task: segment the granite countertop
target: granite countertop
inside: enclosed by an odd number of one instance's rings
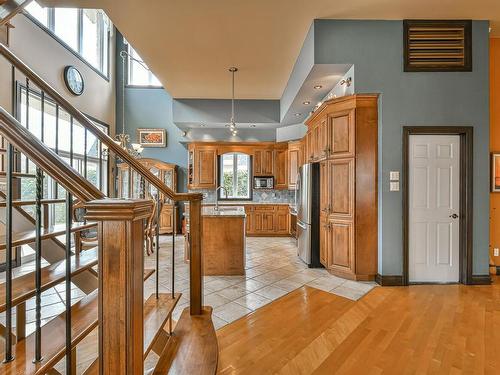
[[[207,206],[202,207],[202,216],[217,217],[246,217],[245,209],[241,206],[227,206],[227,204],[224,208],[217,210],[212,206],[207,207]]]

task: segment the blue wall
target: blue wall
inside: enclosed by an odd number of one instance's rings
[[[178,165],[178,184],[177,188],[178,192],[187,192],[187,152],[186,147],[179,142],[184,138],[182,138],[181,130],[173,123],[172,104],[173,100],[167,91],[161,88],[139,88],[125,87],[125,129],[135,143],[136,129],[141,128],[162,128],[166,129],[167,135],[167,144],[166,148],[145,148],[142,155],[148,158],[155,158],[166,162],[173,163]],[[116,98],[117,108],[116,123],[117,133],[121,132],[122,122],[122,60],[118,53],[124,49],[123,42],[123,38],[117,31],[117,46],[116,50],[117,58],[116,87],[117,99]]]
[[[404,125],[413,126],[438,125],[474,127],[473,246],[473,274],[488,274],[489,214],[489,23],[485,21],[473,21],[473,71],[464,73],[403,73],[403,26],[401,21],[315,20],[315,64],[354,64],[356,73],[356,93],[380,93],[379,112],[379,272],[384,275],[402,275],[402,192],[389,192],[389,170],[402,170],[402,130]]]

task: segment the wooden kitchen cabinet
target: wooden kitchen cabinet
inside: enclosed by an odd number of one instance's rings
[[[198,147],[195,152],[195,169],[197,172],[195,176],[196,186],[199,188],[216,188],[217,168],[217,155],[216,148],[212,147]]]
[[[316,143],[316,160],[322,160],[328,157],[329,151],[329,145],[328,140],[329,142],[328,131],[328,123],[326,117],[320,121],[316,128],[317,137],[316,138],[317,145]]]
[[[354,157],[355,139],[355,109],[349,109],[331,114],[328,118],[328,131],[325,135],[325,139],[327,139],[327,147],[330,157],[337,158]]]
[[[245,210],[247,215],[246,222],[247,220],[246,232],[247,236],[290,236],[288,205],[257,204],[255,205],[245,205]]]
[[[274,180],[274,185],[275,189],[279,190],[283,190],[288,189],[288,146],[285,142],[284,144],[277,145],[274,151],[274,163],[275,167],[274,172],[275,179]]]
[[[348,275],[355,274],[355,263],[354,244],[353,221],[334,220],[329,222],[327,250],[327,266],[330,270],[337,271],[342,275]]]
[[[320,232],[319,230],[320,236],[320,262],[325,268],[329,268],[328,259],[328,255],[329,248],[328,244],[329,234],[329,223],[327,215],[321,215],[320,218]]]
[[[194,144],[189,145],[188,154],[188,189],[215,189],[217,185],[217,148],[214,146],[205,146],[203,145]]]
[[[287,206],[277,206],[276,213],[276,218],[275,223],[276,221],[276,227],[275,229],[278,234],[286,235],[290,233],[290,220],[289,207]]]
[[[255,149],[253,155],[253,176],[274,176],[274,152],[272,148],[264,148],[262,149]]]
[[[292,190],[296,189],[297,174],[302,163],[303,155],[302,157],[303,142],[299,141],[292,141],[294,142],[289,142],[288,147],[288,189]]]
[[[326,147],[326,152],[320,165],[320,261],[330,272],[338,276],[356,280],[374,280],[377,271],[378,235],[377,179],[378,133],[377,95],[355,95],[326,101],[306,123],[310,130],[321,127],[319,149]],[[323,139],[327,139],[326,145]]]

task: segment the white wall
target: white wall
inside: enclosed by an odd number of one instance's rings
[[[75,106],[81,111],[109,125],[111,134],[114,134],[115,118],[115,87],[113,78],[114,70],[114,36],[110,42],[111,49],[110,54],[110,81],[106,80],[98,74],[66,48],[25,16],[21,14],[15,17],[12,22],[15,28],[11,29],[10,38],[10,49],[32,69]],[[10,112],[12,108],[12,89],[11,66],[0,56],[0,84],[2,88],[0,92],[0,105]],[[83,75],[85,82],[85,92],[80,96],[73,96],[66,88],[63,77],[63,70],[66,65],[74,65]],[[21,74],[17,71],[16,80],[25,82]]]

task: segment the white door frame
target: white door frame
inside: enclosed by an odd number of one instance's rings
[[[460,135],[460,213],[459,222],[460,233],[459,278],[459,282],[465,284],[485,284],[489,282],[485,277],[474,278],[472,275],[472,190],[473,182],[472,178],[473,142],[473,127],[449,127],[405,126],[403,129],[403,168],[402,173],[403,207],[403,272],[401,285],[409,285],[409,172],[409,139],[410,135],[418,134],[423,135]]]

